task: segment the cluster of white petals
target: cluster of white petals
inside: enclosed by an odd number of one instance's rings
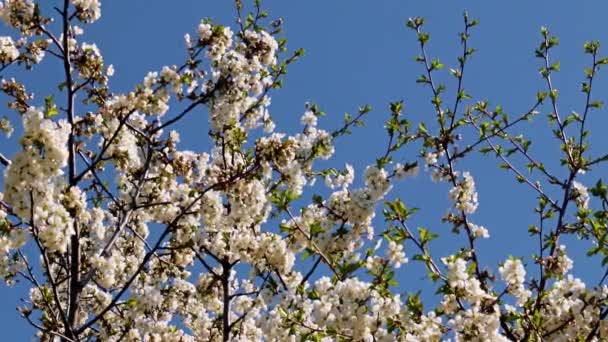
[[[463,258],[451,256],[453,257],[447,257],[442,259],[448,270],[447,277],[447,281],[450,287],[455,291],[458,296],[463,298],[472,303],[479,305],[484,300],[493,299],[493,296],[489,294],[484,290],[482,288],[481,282],[473,275],[469,273],[467,261],[466,262]]]
[[[71,223],[72,219],[63,200],[68,187],[63,181],[63,168],[67,165],[68,153],[66,147],[70,130],[67,121],[55,122],[45,118],[42,111],[32,107],[23,116],[24,133],[21,138],[22,151],[17,154],[13,159],[5,174],[5,200],[16,214],[25,219],[32,222],[46,247],[52,250],[66,251],[68,239],[73,230]]]
[[[27,23],[31,22],[33,15],[34,17],[35,3],[31,0],[5,0],[0,3],[0,19],[12,27],[20,29],[24,29]]]
[[[398,244],[394,241],[390,241],[387,250],[388,257],[389,261],[393,264],[395,268],[400,268],[402,264],[407,263],[408,261],[403,250],[404,248],[402,244]]]
[[[76,14],[79,20],[86,23],[91,23],[99,19],[101,15],[101,4],[99,0],[71,0],[72,4],[76,7],[77,12]]]
[[[533,293],[525,288],[524,284],[526,272],[522,262],[518,259],[508,259],[503,265],[499,267],[499,273],[508,286],[507,290],[515,296],[519,306],[523,306]]]
[[[418,165],[409,168],[400,163],[396,163],[394,168],[395,176],[396,180],[401,180],[407,177],[412,177],[418,175],[419,171],[419,169]]]
[[[590,198],[588,191],[588,189],[581,183],[577,181],[573,181],[572,184],[572,189],[575,199],[575,201],[578,207],[582,209],[588,209]]]
[[[16,60],[19,56],[19,51],[16,47],[14,42],[11,37],[7,36],[2,36],[0,39],[0,63],[7,64]]]
[[[0,118],[0,131],[2,131],[6,136],[8,138],[11,136],[14,131],[14,129],[11,123],[8,119],[7,117],[4,117]]]
[[[475,238],[488,238],[490,237],[488,229],[480,225],[475,224],[473,223],[469,223],[468,225],[471,232],[471,235]]]
[[[450,190],[449,195],[450,199],[454,202],[456,208],[468,214],[475,212],[478,206],[478,195],[475,187],[475,183],[473,178],[469,172],[464,172],[462,176],[463,179],[456,186]]]
[[[345,188],[351,185],[354,180],[354,168],[349,164],[345,165],[345,170],[334,177],[328,174],[325,178],[325,183],[328,187],[332,189],[339,188]]]

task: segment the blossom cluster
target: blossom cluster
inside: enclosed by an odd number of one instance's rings
[[[73,231],[71,223],[73,219],[63,202],[68,187],[63,178],[63,169],[67,164],[68,154],[66,149],[69,132],[69,126],[66,121],[56,122],[44,118],[44,114],[41,110],[32,107],[23,116],[24,133],[21,138],[22,151],[15,156],[6,171],[5,182],[5,200],[15,214],[24,219],[30,221],[34,230],[40,237],[45,246],[51,250],[66,251],[68,238]],[[83,199],[74,199],[80,201]]]
[[[20,53],[11,37],[5,36],[0,38],[0,62],[4,64],[10,63],[18,58]]]

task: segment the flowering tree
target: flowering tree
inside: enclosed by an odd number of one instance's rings
[[[435,341],[446,339],[486,341],[599,340],[607,338],[608,288],[604,283],[586,285],[569,274],[573,264],[559,238],[571,234],[589,242],[588,254],[607,257],[608,188],[600,180],[589,191],[576,177],[608,160],[608,155],[592,155],[588,150],[589,113],[602,105],[591,96],[596,71],[608,60],[599,56],[599,42],[586,42],[583,50],[592,57],[581,87],[587,97],[582,114],[560,115],[557,92],[550,77],[560,69],[548,54],[559,42],[544,27],[537,52],[547,89],[539,94],[530,110],[514,118],[482,101],[474,103],[463,87],[465,66],[475,51],[469,45],[469,32],[478,23],[465,14],[458,65],[449,72],[455,77],[455,100],[449,104],[443,100],[446,87],[433,80],[444,64],[426,54],[429,35],[423,29],[423,18],[410,18],[406,24],[417,36],[423,73],[417,81],[428,88],[435,115],[432,121],[404,119],[402,102],[391,103],[386,125],[387,145],[385,153],[365,169],[363,187],[354,188],[354,168],[348,164],[343,170],[317,168],[314,161],[333,157],[333,142],[360,124],[372,108],[364,106],[334,131],[317,128],[323,113],[316,105],[307,103],[300,133],[293,135],[278,133],[268,110],[271,89],[280,87],[288,65],[303,55],[302,49],[288,54],[285,40],[279,38],[282,20],[269,21],[258,0],[249,8],[236,0],[237,20],[234,29],[203,19],[193,35],[185,35],[187,58],[180,66],[167,66],[149,74],[130,93],[114,94],[107,85],[114,69],[105,63],[97,45],[79,40],[85,26],[101,16],[99,0],[64,0],[54,13],[44,13],[33,0],[4,0],[0,5],[0,16],[21,38],[0,37],[0,68],[5,74],[16,68],[30,69],[47,58],[60,60],[64,76],[56,83],[66,98],[45,97],[37,102],[23,84],[13,78],[3,78],[1,89],[14,113],[1,119],[0,128],[10,136],[15,122],[21,120],[19,151],[10,159],[0,154],[4,172],[4,189],[0,196],[0,274],[8,284],[21,280],[32,286],[20,314],[36,328],[42,341],[256,341]],[[484,265],[476,249],[477,240],[489,238],[489,230],[473,222],[478,203],[474,179],[465,167],[466,156],[478,152],[492,155],[538,198],[538,221],[530,224],[529,233],[539,244],[529,259],[510,258],[499,265]],[[466,239],[458,253],[446,256],[431,248],[437,231],[409,228],[408,219],[416,212],[398,198],[383,202],[395,182],[418,173],[420,167],[436,181],[449,184],[452,205],[442,220]],[[561,147],[565,180],[530,152],[530,140],[510,132],[548,106],[550,127]],[[440,305],[426,310],[418,294],[401,297],[395,274],[408,261],[405,251],[428,270],[428,283],[437,289]],[[175,125],[197,111],[208,114],[208,136],[213,146],[208,152],[181,151]],[[329,196],[315,194],[324,185]],[[379,210],[385,221],[377,219],[371,223]]]

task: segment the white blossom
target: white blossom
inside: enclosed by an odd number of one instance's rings
[[[77,11],[77,16],[80,20],[84,22],[89,23],[93,22],[99,19],[101,15],[101,4],[99,0],[71,0],[72,4],[76,7]]]
[[[11,37],[7,36],[2,36],[0,39],[0,63],[7,64],[12,62],[18,58],[20,54],[18,49],[16,47],[14,42]]]
[[[485,227],[471,223],[468,224],[471,234],[474,238],[488,238],[490,237],[489,232]]]
[[[573,195],[575,199],[577,206],[583,209],[588,209],[590,197],[587,188],[582,184],[576,181],[572,181],[572,187]]]
[[[306,126],[308,126],[315,127],[317,124],[317,118],[315,114],[311,111],[309,110],[304,113],[304,114],[301,118],[301,123]]]
[[[459,210],[461,210],[468,214],[475,212],[478,206],[478,196],[476,191],[475,184],[473,177],[467,172],[463,172],[463,180],[458,183],[455,187],[450,190],[449,195],[450,199],[455,203],[455,207]]]
[[[400,268],[402,264],[409,262],[407,261],[409,260],[405,257],[405,253],[403,250],[403,246],[402,244],[398,244],[393,241],[390,241],[388,245],[387,252],[389,261],[393,264],[395,268]]]

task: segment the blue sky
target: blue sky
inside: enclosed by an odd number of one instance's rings
[[[291,49],[306,48],[306,56],[291,67],[283,89],[273,92],[271,109],[279,131],[295,132],[306,101],[314,101],[329,114],[319,125],[329,129],[340,124],[344,112],[354,112],[361,104],[370,104],[375,109],[367,119],[367,125],[337,143],[336,158],[327,165],[342,166],[347,162],[355,165],[357,175],[383,151],[386,141],[382,125],[388,114],[388,102],[405,100],[405,113],[415,122],[434,120],[429,90],[416,85],[415,80],[423,70],[412,60],[418,53],[415,36],[404,27],[407,17],[422,16],[427,19],[427,30],[432,34],[428,52],[449,67],[456,67],[456,58],[460,50],[457,34],[462,28],[462,13],[465,9],[482,24],[472,31],[471,43],[478,51],[467,67],[464,85],[474,98],[500,104],[511,115],[523,114],[534,102],[536,92],[545,88],[538,73],[539,61],[532,54],[540,39],[539,28],[544,25],[561,38],[554,55],[561,63],[562,70],[555,78],[562,114],[583,110],[584,100],[579,86],[589,59],[582,52],[582,44],[588,40],[608,41],[608,32],[603,24],[608,6],[604,1],[565,2],[543,1],[402,1],[394,0],[364,1],[293,1],[265,0],[262,5],[269,10],[271,18],[282,17],[286,23],[284,33]],[[209,1],[110,0],[102,2],[102,19],[96,23],[85,27],[84,41],[97,43],[107,64],[114,64],[117,73],[111,81],[114,92],[128,91],[150,71],[159,70],[165,65],[180,64],[185,56],[183,36],[186,32],[194,33],[201,18],[207,17],[226,25],[234,25],[234,9],[231,1]],[[494,266],[508,255],[531,256],[537,243],[527,239],[527,225],[535,222],[532,210],[536,201],[533,193],[515,182],[512,176],[497,168],[498,161],[491,157],[472,157],[457,165],[459,170],[470,170],[476,179],[481,205],[472,220],[487,227],[493,239],[480,243],[482,263]],[[439,256],[447,255],[464,242],[463,237],[453,236],[439,220],[449,206],[446,185],[433,183],[422,173],[416,178],[407,180],[395,188],[392,197],[399,195],[408,206],[423,208],[412,220],[412,226],[427,226],[444,237],[430,247]],[[0,319],[11,340],[28,340],[33,332],[14,310],[21,296],[28,296],[23,287],[0,289]],[[535,139],[531,152],[548,165],[555,165],[558,147],[545,120],[541,117],[519,130]],[[27,83],[40,101],[60,83],[61,71],[49,57],[45,64],[28,73],[16,72],[17,77]],[[209,144],[201,133],[207,131],[205,113],[196,113],[182,128],[183,147],[189,149],[202,149]],[[576,256],[574,274],[595,283],[601,275],[598,260],[583,262],[584,251],[576,241],[569,250]],[[399,278],[404,285],[404,291],[413,291],[428,284],[420,280],[424,275],[419,266],[411,263],[400,268]],[[592,151],[601,152],[608,144],[599,131],[606,126],[605,113],[591,112]],[[595,89],[596,99],[603,99],[606,93],[608,76],[600,73]],[[408,149],[396,156],[398,161],[411,161],[416,157],[417,149]],[[439,79],[448,86],[448,101],[455,85],[446,72]],[[581,179],[589,185],[603,174],[597,171]],[[2,152],[15,151],[0,140]],[[15,34],[4,26],[0,30],[0,35]],[[406,252],[411,257],[415,251],[408,245]],[[377,231],[382,228],[382,220],[376,220]],[[548,113],[549,107],[542,107],[541,114]]]

